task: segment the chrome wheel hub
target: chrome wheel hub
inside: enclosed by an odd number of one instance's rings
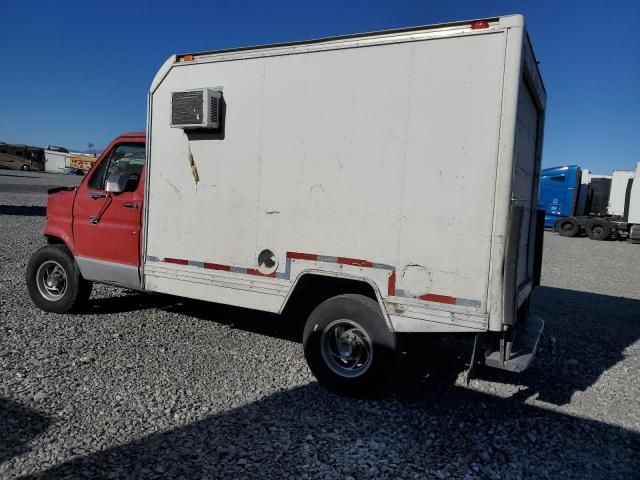
[[[321,354],[327,366],[337,375],[348,378],[353,378],[363,375],[370,367],[372,360],[373,352],[372,343],[366,331],[357,323],[348,319],[339,319],[329,324],[323,331],[321,337]]]
[[[38,269],[36,275],[36,282],[39,293],[46,299],[50,301],[56,301],[62,298],[66,292],[67,288],[67,274],[63,267],[57,262],[53,260],[49,260],[42,263]]]

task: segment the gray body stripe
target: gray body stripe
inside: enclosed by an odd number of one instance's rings
[[[395,267],[389,265],[377,263],[372,263],[372,264],[371,268],[382,269],[391,271],[395,271]]]
[[[464,306],[473,307],[479,308],[481,306],[481,302],[480,301],[467,299],[457,298],[456,301],[456,305]]]
[[[318,255],[317,257],[317,261],[319,261],[329,263],[336,263],[338,262],[338,258],[339,257]]]

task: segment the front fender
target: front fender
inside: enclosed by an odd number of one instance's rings
[[[76,251],[73,235],[73,206],[75,198],[76,189],[65,189],[50,191],[47,203],[47,222],[44,231],[44,235],[50,239],[57,239],[65,244],[75,257]]]

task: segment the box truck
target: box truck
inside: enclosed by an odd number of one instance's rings
[[[540,267],[540,243],[536,211],[546,94],[521,15],[275,45],[170,56],[155,76],[149,91],[147,131],[120,136],[107,148],[77,189],[58,189],[49,196],[45,234],[50,244],[34,254],[28,265],[27,282],[34,304],[47,311],[62,312],[80,308],[90,295],[92,281],[278,313],[296,311],[306,323],[303,336],[305,358],[320,383],[336,391],[354,393],[381,389],[393,378],[399,361],[399,333],[426,332],[476,336],[472,362],[515,371],[526,369],[535,353],[544,322],[529,311],[529,299]]]

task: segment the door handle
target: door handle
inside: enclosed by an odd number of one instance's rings
[[[124,202],[123,207],[127,208],[131,208],[134,209],[138,208],[138,204],[136,203],[125,203]]]
[[[94,199],[105,198],[106,196],[106,194],[105,193],[97,192],[90,192],[89,195],[90,198]]]

